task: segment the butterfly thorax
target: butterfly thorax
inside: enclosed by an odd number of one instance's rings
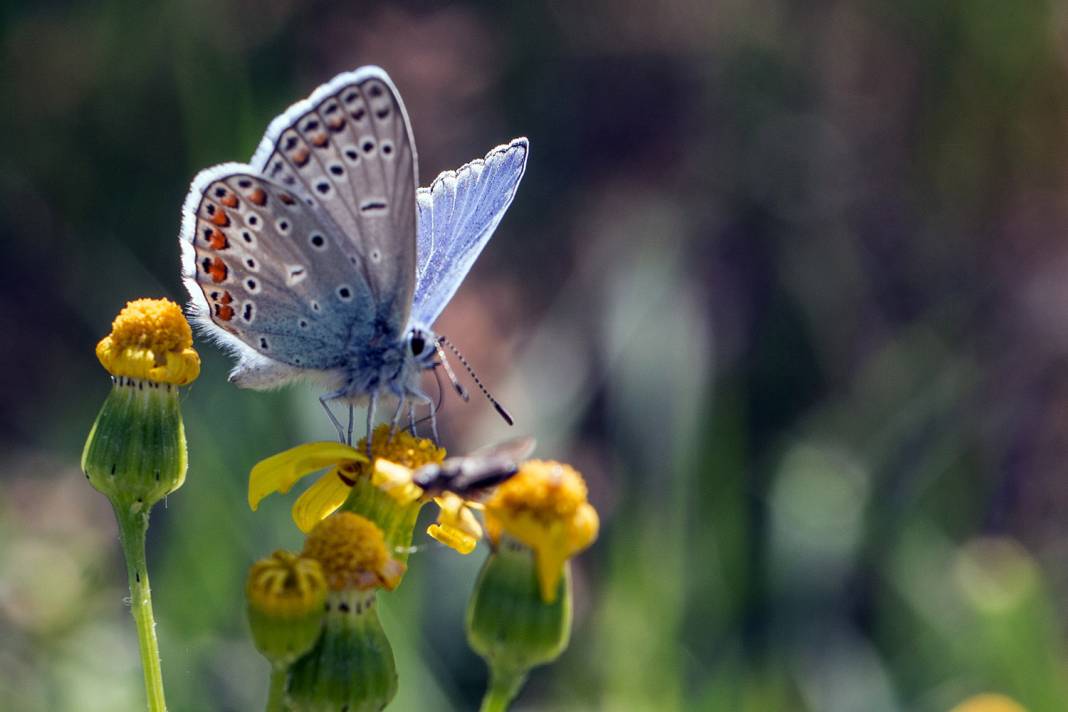
[[[419,383],[421,370],[432,367],[433,349],[420,344],[428,343],[427,332],[415,328],[399,336],[386,320],[376,320],[374,334],[370,339],[356,339],[349,346],[349,359],[344,370],[346,374],[343,397],[354,399],[370,394],[384,391],[398,397],[411,396],[420,393]],[[413,354],[413,342],[417,345]]]

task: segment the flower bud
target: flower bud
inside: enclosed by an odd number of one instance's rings
[[[327,598],[323,632],[314,648],[290,667],[287,699],[293,712],[378,711],[389,703],[397,692],[397,675],[391,647],[377,615],[375,594],[379,587],[393,588],[399,581],[405,567],[390,556],[381,530],[367,518],[350,512],[339,512],[320,522],[309,534],[303,554],[320,562],[330,592]]]
[[[82,468],[91,484],[118,506],[147,508],[183,484],[187,467],[186,441],[180,409],[178,386],[191,382],[199,372],[199,357],[192,348],[191,330],[177,305],[167,300],[141,299],[128,304],[114,320],[112,332],[97,345],[97,356],[112,376],[113,386],[91,430],[83,451]]]
[[[272,556],[258,561],[251,567],[246,587],[247,609],[249,623],[256,648],[277,668],[285,668],[313,647],[322,630],[327,587],[320,564],[316,560],[299,556],[285,551],[276,551]]]

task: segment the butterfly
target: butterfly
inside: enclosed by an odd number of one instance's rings
[[[352,440],[352,404],[367,402],[368,436],[380,397],[396,398],[395,426],[406,403],[414,430],[416,402],[434,405],[420,387],[420,374],[445,356],[432,326],[490,238],[513,199],[526,167],[528,140],[520,137],[453,171],[442,172],[427,188],[418,188],[417,157],[409,119],[395,85],[381,67],[367,66],[337,76],[272,120],[249,164],[226,163],[203,170],[194,178],[183,207],[181,234],[183,281],[191,297],[191,317],[201,332],[214,339],[237,359],[229,380],[242,388],[272,389],[304,378],[318,382],[327,392],[319,398],[343,440],[343,429],[327,405],[332,400],[349,404],[348,443]]]

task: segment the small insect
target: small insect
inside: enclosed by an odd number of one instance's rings
[[[516,474],[522,461],[529,457],[536,445],[534,438],[528,436],[514,439],[481,449],[467,456],[448,458],[440,464],[428,464],[415,471],[413,481],[432,497],[448,490],[466,499],[476,499],[490,489],[504,482]]]
[[[433,404],[420,387],[420,373],[446,361],[441,339],[431,329],[493,233],[513,199],[525,169],[529,142],[520,137],[418,189],[416,150],[407,113],[393,82],[381,68],[368,66],[335,77],[272,121],[249,164],[227,163],[204,170],[195,177],[183,208],[181,238],[184,283],[191,297],[194,323],[238,359],[229,379],[242,388],[271,389],[301,379],[313,379],[327,391],[319,398],[343,440],[352,441],[352,405],[367,403],[367,433],[369,437],[378,400],[384,396],[398,401],[392,422],[396,428],[406,404],[414,431],[416,404]],[[347,435],[327,404],[334,400],[350,406]]]

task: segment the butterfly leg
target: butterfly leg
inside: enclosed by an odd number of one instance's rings
[[[368,458],[371,458],[371,453],[372,439],[374,420],[377,401],[377,393],[374,392],[370,394],[367,412],[366,433],[366,451]]]
[[[415,427],[414,414],[415,402],[426,403],[429,407],[429,413],[427,417],[430,420],[433,440],[437,445],[440,442],[437,429],[436,420],[436,404],[432,398],[419,389],[408,389],[408,395],[412,400],[412,424],[413,432]]]
[[[409,402],[409,407],[408,411],[409,415],[409,428],[410,434],[414,437],[418,437],[416,419],[416,405],[414,400]]]
[[[350,402],[348,406],[348,416],[347,439],[346,443],[351,447],[353,443],[354,421],[354,405]]]
[[[402,415],[405,402],[405,396],[398,396],[398,402],[397,407],[391,420],[390,437],[391,438],[398,432],[400,419]]]
[[[326,394],[319,397],[320,403],[330,420],[337,430],[339,441],[344,444],[346,441],[344,428],[328,406],[328,402],[335,394]],[[351,420],[350,421],[350,442],[351,440]]]

